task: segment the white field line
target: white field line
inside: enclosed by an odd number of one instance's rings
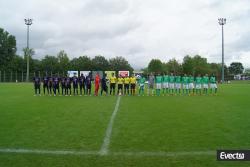
[[[116,103],[115,108],[112,114],[107,128],[106,131],[102,146],[101,147],[100,152],[99,150],[100,155],[104,155],[108,154],[109,150],[110,141],[112,133],[113,126],[114,120],[118,111],[118,110],[120,103],[121,96],[118,96]]]
[[[216,151],[183,151],[179,152],[110,152],[104,155],[109,156],[128,156],[147,157],[168,157],[187,156],[208,156],[212,155],[214,156],[216,155]],[[0,148],[0,153],[4,153],[13,154],[11,153],[18,154],[31,154],[50,155],[73,155],[78,156],[83,155],[88,156],[86,155],[98,156],[101,154],[97,151],[87,151],[67,150],[49,150],[29,149],[18,149],[4,148]]]
[[[171,152],[161,152],[163,151],[155,152],[146,152],[142,151],[144,152],[114,152],[110,153],[110,155],[121,156],[139,156],[144,157],[148,156],[157,157],[161,156],[165,157],[169,157],[186,156],[191,156],[198,155],[196,156],[207,155],[216,155],[216,151],[187,151]]]
[[[0,148],[0,153],[9,153],[26,154],[41,154],[58,155],[96,155],[99,153],[96,151],[85,151],[69,150],[48,150],[32,149],[18,149],[4,148]]]

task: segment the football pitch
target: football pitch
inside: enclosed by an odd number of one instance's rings
[[[134,166],[147,167],[165,166],[205,167],[250,166],[250,162],[221,162],[216,160],[216,149],[250,149],[250,84],[246,82],[219,85],[218,96],[139,96],[100,96],[96,97],[74,96],[69,97],[59,96],[33,96],[34,92],[32,84],[0,83],[0,167],[33,167],[64,166],[73,167],[77,166],[114,167]]]

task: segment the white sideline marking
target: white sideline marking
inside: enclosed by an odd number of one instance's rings
[[[120,102],[121,96],[118,96],[116,103],[115,108],[111,116],[108,126],[106,130],[106,133],[104,138],[103,143],[99,152],[101,154],[99,155],[104,155],[108,154],[109,150],[110,139],[111,137],[113,126],[114,120],[118,111],[119,106]]]
[[[179,152],[112,152],[108,153],[108,152],[104,155],[117,156],[127,156],[150,157],[160,157],[160,156],[164,157],[168,157],[187,156],[193,156],[193,155],[197,156],[216,155],[216,152],[214,151],[189,151],[191,152],[186,151],[183,151]],[[18,149],[4,148],[0,148],[0,153],[7,153],[26,154],[37,154],[46,155],[44,154],[53,155],[92,155],[97,156],[101,154],[97,151],[87,151],[67,150],[49,150],[29,149]]]

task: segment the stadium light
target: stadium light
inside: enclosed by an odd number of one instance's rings
[[[26,51],[30,50],[29,49],[29,26],[32,25],[32,19],[31,19],[27,18],[29,19],[24,19],[25,23],[27,26],[27,49],[26,47],[27,50]],[[27,57],[27,67],[26,78],[26,82],[30,81],[29,80],[29,55],[26,55]],[[25,53],[27,54],[27,52]]]
[[[223,26],[222,27],[222,77],[221,80],[222,78],[222,83],[224,83],[224,26],[226,23],[226,18],[219,18],[218,21],[219,25]]]

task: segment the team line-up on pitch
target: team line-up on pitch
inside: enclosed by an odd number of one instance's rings
[[[133,74],[130,78],[129,76],[124,77],[120,76],[116,77],[114,73],[108,78],[105,73],[101,79],[99,73],[95,73],[97,74],[92,78],[91,74],[84,76],[82,73],[80,77],[75,76],[71,77],[58,77],[60,76],[52,77],[43,77],[41,81],[40,77],[34,77],[33,81],[34,83],[35,95],[41,95],[41,83],[42,81],[43,87],[43,94],[46,95],[46,93],[51,96],[53,93],[54,96],[59,95],[69,96],[74,95],[80,95],[91,96],[91,90],[94,85],[94,95],[96,96],[105,94],[106,95],[136,95],[136,87],[139,90],[137,94],[140,96],[144,96],[144,91],[146,83],[148,90],[146,95],[154,95],[158,96],[163,95],[200,95],[204,94],[206,95],[211,94],[215,95],[217,92],[217,84],[215,76],[213,75],[209,77],[207,74],[203,76],[199,75],[195,77],[191,75],[184,74],[183,76],[171,74],[157,75],[150,74],[147,79],[143,76],[137,77]]]

